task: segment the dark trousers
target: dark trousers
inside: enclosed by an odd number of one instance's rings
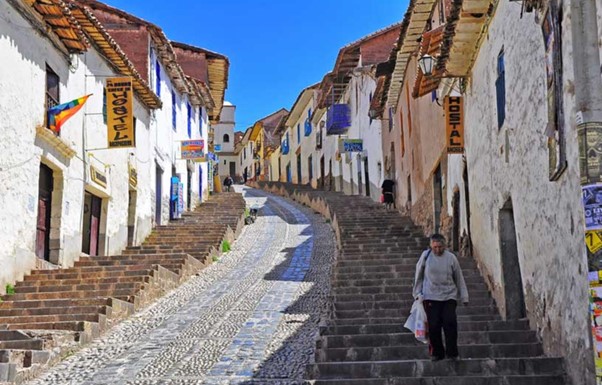
[[[424,307],[427,315],[428,325],[430,350],[431,356],[439,358],[450,357],[458,357],[458,350],[457,341],[458,337],[456,311],[457,302],[455,300],[441,301],[424,300]],[[445,336],[445,346],[444,348],[441,329],[443,329]]]

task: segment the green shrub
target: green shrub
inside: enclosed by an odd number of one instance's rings
[[[219,257],[216,255],[215,254],[212,258],[212,260],[214,263],[218,261],[219,261]]]
[[[224,240],[222,243],[222,252],[224,252],[225,253],[230,251],[231,250],[231,246],[229,242],[230,241]]]
[[[10,295],[15,294],[15,289],[13,285],[11,284],[7,284],[5,288],[6,292],[6,294]]]

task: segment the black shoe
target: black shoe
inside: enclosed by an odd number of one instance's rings
[[[433,362],[435,362],[440,361],[444,359],[443,357],[433,356],[431,358],[432,363]]]

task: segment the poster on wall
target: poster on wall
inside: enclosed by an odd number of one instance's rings
[[[581,185],[592,184],[602,182],[602,124],[596,122],[584,124],[579,126],[577,131],[578,135],[579,151],[579,161],[581,181]]]
[[[585,222],[586,230],[602,230],[602,183],[596,184],[582,186],[582,199],[585,217]]]
[[[204,139],[198,139],[194,140],[181,140],[181,159],[187,159],[199,161],[205,161],[204,144]]]
[[[593,344],[595,359],[595,363],[596,381],[598,385],[602,385],[602,271],[593,271],[589,273],[589,288],[590,310],[590,318],[592,330]]]

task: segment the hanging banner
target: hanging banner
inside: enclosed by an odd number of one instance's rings
[[[107,117],[108,143],[108,148],[120,148],[135,147],[135,131],[133,117],[133,96],[132,81],[130,77],[124,78],[107,78],[106,83]]]
[[[446,138],[447,154],[460,154],[464,152],[464,120],[463,101],[463,97],[459,96],[446,96],[444,99],[444,108],[446,119]]]
[[[204,150],[204,139],[198,139],[196,140],[185,140],[181,141],[181,159],[202,160],[206,160]]]

